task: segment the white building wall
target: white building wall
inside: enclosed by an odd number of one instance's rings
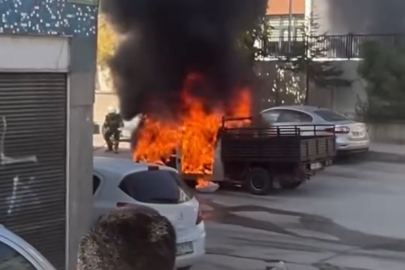
[[[69,39],[67,38],[43,36],[38,37],[34,36],[29,37],[25,36],[8,36],[4,35],[0,37],[0,71],[12,71],[21,72],[25,71],[36,72],[67,72],[69,68],[70,53],[69,50]]]

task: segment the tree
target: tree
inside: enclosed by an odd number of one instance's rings
[[[255,61],[260,58],[268,56],[267,44],[270,39],[271,30],[272,28],[268,20],[265,16],[261,16],[263,17],[258,18],[253,28],[250,30],[243,33],[237,43],[238,48],[244,51],[253,67]]]
[[[118,43],[118,35],[114,31],[112,27],[109,23],[105,15],[100,14],[98,20],[98,39],[97,44],[98,42],[97,55],[97,65],[100,66],[105,67],[108,61],[112,56],[115,50]]]
[[[368,96],[368,102],[360,102],[358,111],[366,120],[379,121],[385,121],[388,119],[405,120],[405,46],[399,47],[385,46],[375,42],[367,42],[362,45],[362,58],[364,59],[360,64],[358,68],[359,75],[367,82],[366,89]]]
[[[109,23],[105,15],[100,14],[98,18],[98,37],[97,44],[98,42],[97,55],[97,80],[100,90],[108,89],[111,90],[112,86],[112,80],[109,68],[107,64],[108,60],[112,57],[118,44],[118,36]]]
[[[334,89],[340,87],[346,87],[350,86],[352,82],[349,80],[342,78],[343,71],[334,64],[333,61],[327,60],[329,47],[325,46],[328,42],[326,33],[318,35],[319,25],[317,21],[318,18],[311,14],[307,25],[304,25],[303,37],[297,37],[291,43],[291,49],[286,56],[280,59],[284,64],[284,68],[293,72],[293,73],[306,75],[306,85],[305,104],[308,103],[310,84],[311,82],[317,87],[325,89]],[[297,38],[301,38],[300,42]]]

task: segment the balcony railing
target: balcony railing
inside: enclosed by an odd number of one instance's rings
[[[308,40],[312,48],[317,48],[322,51],[323,57],[321,58],[340,59],[346,59],[361,58],[362,54],[362,44],[369,41],[373,41],[385,46],[405,46],[405,35],[395,35],[391,34],[381,35],[358,35],[349,34],[345,35],[328,35],[320,37],[309,37]],[[289,49],[289,44],[286,37],[282,37],[278,38],[272,37],[266,46],[268,51],[269,58],[279,58],[288,55]],[[297,50],[297,48],[304,48],[306,38],[303,36],[296,36],[291,38],[291,51],[293,55]]]

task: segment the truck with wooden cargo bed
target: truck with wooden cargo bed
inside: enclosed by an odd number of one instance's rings
[[[212,175],[205,176],[205,179],[217,183],[221,186],[230,185],[238,185],[242,186],[251,193],[257,195],[265,195],[276,189],[295,189],[310,178],[313,174],[331,164],[336,152],[334,126],[328,125],[307,125],[273,126],[267,122],[260,115],[256,117],[234,118],[223,117],[222,123],[218,133],[217,141],[215,150]],[[181,169],[181,157],[176,156],[170,164],[177,169]],[[204,176],[188,175],[184,174],[185,180],[192,180],[196,177],[204,177]],[[238,122],[250,124],[237,125]]]

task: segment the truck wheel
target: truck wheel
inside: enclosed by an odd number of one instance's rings
[[[245,182],[247,189],[251,194],[258,195],[265,195],[269,193],[272,189],[273,187],[273,183],[272,178],[268,172],[267,170],[260,168],[252,168],[246,175]]]
[[[292,190],[297,188],[304,182],[291,182],[287,183],[280,183],[280,186],[284,189],[288,190]]]

